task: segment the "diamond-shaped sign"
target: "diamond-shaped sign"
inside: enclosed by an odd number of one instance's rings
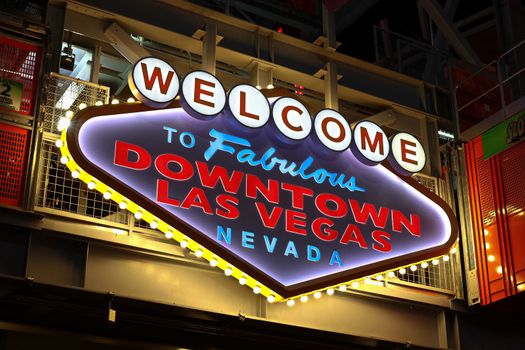
[[[253,288],[257,286],[263,295],[273,295],[277,300],[324,288],[447,253],[457,236],[457,226],[450,208],[438,197],[409,177],[400,177],[385,165],[368,165],[359,160],[350,149],[338,152],[323,147],[313,133],[303,140],[284,139],[272,121],[256,129],[245,126],[238,122],[227,109],[215,116],[200,118],[190,115],[175,103],[165,109],[155,110],[141,104],[113,105],[86,108],[75,115],[63,137],[62,153],[70,169],[84,181],[139,216],[217,266]]]

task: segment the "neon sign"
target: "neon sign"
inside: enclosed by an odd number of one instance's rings
[[[423,170],[426,159],[422,144],[412,135],[400,132],[389,139],[379,126],[368,121],[359,122],[352,129],[344,117],[334,110],[323,109],[312,118],[305,105],[281,91],[269,96],[249,85],[236,85],[227,94],[219,81],[207,72],[196,71],[188,74],[180,84],[175,70],[165,62],[150,57],[137,62],[130,75],[130,88],[144,104],[112,105],[84,109],[74,116],[68,129],[63,132],[61,142],[62,159],[76,176],[143,220],[233,277],[274,301],[285,299],[447,253],[457,237],[457,226],[450,208],[438,197],[409,177],[395,175],[394,171],[406,175]]]

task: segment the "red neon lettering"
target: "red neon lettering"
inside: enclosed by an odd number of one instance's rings
[[[246,197],[256,199],[257,197],[257,192],[261,193],[269,203],[279,204],[279,182],[276,180],[269,179],[266,186],[257,176],[250,174],[246,174]]]
[[[151,157],[147,150],[141,147],[132,144],[117,140],[115,143],[114,164],[119,166],[137,170],[145,170],[150,166],[151,162]],[[137,157],[137,161],[131,161],[129,158],[131,152],[135,153]]]
[[[323,217],[319,217],[314,220],[311,225],[312,232],[316,236],[323,241],[332,241],[336,239],[339,233],[334,229],[330,229],[334,224],[333,220]],[[327,226],[330,228],[323,228],[323,226]]]
[[[178,200],[170,198],[169,195],[169,183],[167,180],[159,179],[157,181],[157,194],[156,198],[157,202],[166,204],[174,206],[178,206],[181,204]]]
[[[193,187],[187,195],[181,204],[181,208],[185,209],[189,209],[193,207],[199,208],[205,213],[211,215],[212,213],[212,209],[203,189],[195,187]]]
[[[384,231],[378,230],[376,230],[372,232],[372,237],[375,241],[372,245],[373,249],[380,252],[387,252],[391,251],[392,248],[390,242],[389,243],[390,238],[390,234]]]
[[[219,194],[216,199],[216,203],[221,207],[216,209],[216,214],[224,218],[229,219],[237,219],[239,216],[239,211],[237,207],[239,200],[235,197],[230,195],[224,194]]]
[[[155,161],[155,165],[160,174],[170,179],[180,181],[184,181],[189,179],[194,175],[194,170],[190,162],[183,157],[173,154],[162,154],[157,157]],[[174,163],[179,166],[180,170],[176,172],[170,169],[169,166],[170,163]]]
[[[368,133],[368,130],[364,127],[360,126],[361,136],[361,149],[365,150],[367,145],[371,152],[376,152],[376,149],[379,145],[379,154],[384,155],[383,133],[378,132],[375,134],[374,141],[372,142]]]
[[[348,212],[348,208],[345,202],[339,196],[328,193],[323,193],[318,195],[315,199],[315,203],[320,212],[328,216],[336,218],[340,218],[345,216]],[[335,203],[336,207],[335,209],[328,208],[328,202]]]
[[[360,230],[357,226],[352,224],[348,224],[342,237],[340,241],[341,244],[345,244],[346,246],[349,242],[353,242],[359,244],[360,247],[364,249],[368,249],[368,246]]]
[[[227,169],[221,166],[213,166],[210,172],[208,165],[203,162],[197,161],[196,164],[201,183],[205,187],[212,188],[216,187],[219,180],[224,190],[230,193],[237,194],[239,187],[244,175],[245,174],[239,171],[234,171],[229,178]]]
[[[361,209],[359,206],[359,203],[355,200],[350,199],[349,201],[354,218],[356,222],[362,224],[366,224],[370,216],[374,225],[378,228],[385,228],[388,217],[389,209],[381,206],[378,214],[374,205],[369,203],[364,203]]]
[[[171,82],[174,75],[174,71],[169,71],[165,82],[162,77],[162,73],[160,67],[154,67],[153,72],[149,77],[146,63],[141,63],[141,66],[146,90],[152,90],[155,81],[158,81],[160,91],[162,94],[166,94]]]
[[[300,210],[304,209],[304,196],[312,197],[313,195],[313,190],[303,187],[291,184],[286,183],[282,183],[280,187],[284,190],[290,191],[292,194],[292,207],[296,209],[300,209]]]
[[[214,94],[212,91],[206,90],[203,89],[202,86],[206,86],[214,88],[216,83],[197,78],[195,78],[194,97],[194,102],[213,108],[214,107],[214,103],[209,101],[203,100],[200,95],[204,95],[209,96],[213,98]]]
[[[306,226],[306,213],[292,210],[285,210],[286,222],[286,231],[292,233],[303,235],[306,235],[306,230],[304,229]]]
[[[415,165],[419,165],[416,159],[411,159],[406,155],[411,155],[415,156],[416,154],[415,149],[410,150],[406,148],[409,147],[416,147],[416,143],[411,141],[401,139],[400,141],[401,153],[401,157],[402,161]]]
[[[265,227],[272,229],[274,229],[276,226],[281,216],[283,211],[283,207],[273,207],[272,212],[269,214],[267,209],[266,209],[265,205],[260,202],[256,202],[255,204],[260,217]]]
[[[398,232],[402,232],[402,228],[405,227],[411,235],[415,236],[420,237],[421,233],[420,220],[419,216],[415,214],[410,214],[410,221],[400,210],[391,210],[392,223],[392,227],[393,231]]]

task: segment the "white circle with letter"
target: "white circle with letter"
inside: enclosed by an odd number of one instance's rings
[[[422,170],[425,166],[426,158],[424,148],[417,138],[407,133],[397,133],[392,139],[391,144],[393,157],[399,166],[406,171],[410,173],[416,173]]]
[[[266,124],[270,116],[270,105],[267,98],[257,89],[251,85],[241,84],[231,89],[228,95],[228,102],[229,108],[234,117],[242,124],[251,128],[259,128]]]
[[[368,121],[361,121],[356,124],[354,128],[354,142],[355,146],[361,155],[370,161],[377,163],[384,161],[389,156],[389,142],[388,137],[384,131],[375,123]]]
[[[349,147],[351,140],[351,129],[344,117],[335,110],[327,109],[322,109],[315,117],[314,122],[314,126],[317,136],[324,145],[330,149],[336,151],[343,151]]]
[[[182,91],[184,99],[191,109],[202,115],[209,116],[213,116],[219,114],[224,109],[226,101],[226,93],[220,81],[215,77],[209,73],[202,71],[193,71],[184,77],[182,84]]]
[[[306,138],[310,133],[312,126],[312,121],[309,112],[303,104],[297,100],[289,97],[281,97],[274,102],[272,112],[274,121],[278,129],[287,137],[294,140],[301,140]]]
[[[173,67],[166,62],[157,58],[151,57],[145,57],[136,62],[129,76],[128,81],[132,94],[140,101],[149,106],[156,108],[160,108],[169,105],[176,97],[179,91],[179,79],[176,72]]]

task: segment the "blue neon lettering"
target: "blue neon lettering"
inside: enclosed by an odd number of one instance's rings
[[[254,249],[254,233],[246,231],[242,231],[242,246],[246,248],[253,249]]]
[[[220,225],[218,225],[217,228],[217,240],[219,241],[223,241],[228,244],[231,244],[231,239],[232,233],[231,228],[228,227],[225,232],[224,228]]]
[[[314,262],[318,262],[319,261],[321,257],[321,253],[319,249],[315,246],[311,245],[307,245],[307,259],[310,261]]]
[[[269,253],[273,253],[274,250],[277,242],[277,238],[273,237],[272,238],[271,242],[269,242],[269,239],[267,235],[265,235],[263,236],[266,246],[267,250]]]
[[[298,258],[298,254],[294,243],[293,241],[289,241],[285,251],[284,255],[287,256],[291,254],[296,258]]]
[[[333,252],[330,260],[329,265],[333,265],[336,264],[340,267],[344,266],[343,265],[339,252],[337,250],[333,250]]]

